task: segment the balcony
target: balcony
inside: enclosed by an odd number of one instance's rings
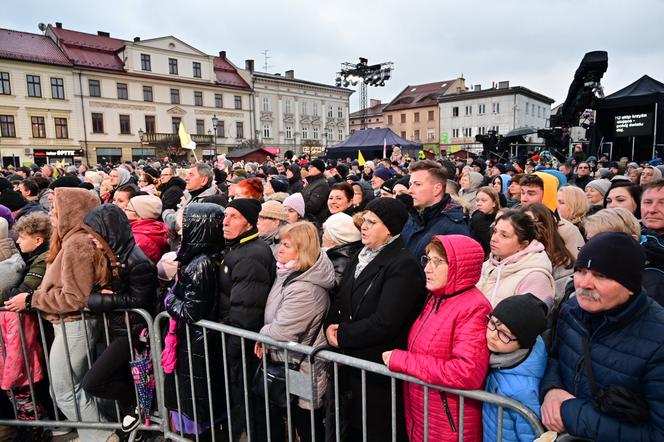
[[[178,134],[170,133],[145,133],[143,143],[147,145],[154,144],[158,144],[179,145],[180,142]],[[213,144],[213,135],[190,134],[191,139],[198,145],[209,145]]]

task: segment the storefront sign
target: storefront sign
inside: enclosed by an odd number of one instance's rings
[[[38,149],[34,149],[33,154],[36,156],[40,156],[63,157],[82,157],[83,155],[82,150],[72,150],[62,149],[54,150]]]

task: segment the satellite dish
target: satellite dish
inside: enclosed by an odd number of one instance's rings
[[[38,28],[41,32],[45,32],[47,28],[47,25],[44,23],[42,22],[38,24]]]

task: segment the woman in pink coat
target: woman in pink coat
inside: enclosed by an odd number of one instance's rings
[[[486,298],[475,286],[480,277],[484,253],[479,243],[468,237],[460,235],[434,236],[426,251],[426,255],[422,257],[426,279],[426,286],[429,292],[424,309],[411,328],[408,343],[408,350],[394,350],[383,354],[384,361],[390,370],[417,377],[427,383],[459,389],[482,389],[488,367],[488,354],[485,329],[491,307]],[[458,440],[459,418],[459,396],[430,389],[428,401],[429,406],[428,435],[430,441],[454,441]],[[410,383],[404,383],[404,399],[408,435],[411,441],[424,441],[424,390],[422,386]],[[463,441],[482,441],[481,402],[465,400]]]

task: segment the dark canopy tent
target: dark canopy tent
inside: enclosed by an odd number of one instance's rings
[[[382,158],[384,145],[387,145],[387,157],[391,155],[393,145],[399,145],[403,153],[408,153],[411,158],[417,158],[419,151],[424,145],[406,140],[398,136],[391,130],[387,128],[357,130],[345,141],[337,145],[328,148],[326,152],[326,158],[343,158],[347,157],[356,158],[360,150],[365,160],[369,160],[377,158]]]
[[[664,144],[664,84],[644,74],[640,79],[620,90],[599,100],[596,112],[595,124],[591,133],[591,149],[593,153],[612,153],[612,159],[618,159],[625,156],[636,161],[644,161],[652,158],[654,144],[658,145],[655,157],[662,156]],[[613,142],[612,152],[609,144],[601,144]],[[656,135],[656,143],[653,142]]]

